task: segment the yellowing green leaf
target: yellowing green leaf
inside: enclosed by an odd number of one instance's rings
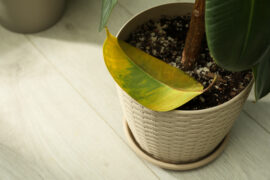
[[[155,111],[167,111],[172,110],[184,104],[193,98],[203,93],[203,86],[198,82],[179,69],[167,64],[164,62],[118,39],[110,34],[107,29],[107,38],[104,43],[103,50],[104,59],[108,69],[114,79],[123,90],[139,103],[148,108]]]

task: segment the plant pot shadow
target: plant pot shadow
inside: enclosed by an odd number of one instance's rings
[[[257,102],[254,102],[253,98],[248,100],[244,106],[244,110],[246,114],[260,125],[266,132],[270,133],[270,123],[269,119],[270,115],[270,95],[268,95],[266,96]]]
[[[0,70],[0,74],[1,80],[4,80],[4,82],[9,82],[4,78],[8,77],[8,79],[16,78],[17,76],[34,75],[34,73],[30,73],[36,70],[36,68],[40,66],[44,62],[35,60],[39,57],[39,55],[33,48],[30,42],[22,35],[17,33],[11,32],[0,26],[1,41],[0,48],[0,65],[1,69]],[[46,70],[41,68],[39,74],[43,76],[44,75],[45,71]]]

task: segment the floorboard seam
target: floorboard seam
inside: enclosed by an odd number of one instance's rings
[[[270,131],[266,128],[260,123],[251,115],[245,110],[242,111],[248,116],[248,117],[254,121],[255,121],[255,123],[263,129],[266,133],[270,134]]]
[[[35,44],[27,35],[24,35],[24,36],[31,44],[44,58],[60,75],[71,87],[83,100],[89,107],[92,110],[103,120],[116,135],[119,139],[120,138],[123,143],[133,152],[133,151],[129,146],[127,143],[117,132],[103,117],[88,101],[79,91],[77,88],[75,88],[69,80],[69,79],[65,77],[64,73],[61,72],[47,57]],[[137,157],[151,173],[158,179],[160,179],[160,178],[143,160],[138,157]]]

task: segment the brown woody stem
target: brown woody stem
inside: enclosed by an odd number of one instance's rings
[[[181,61],[182,65],[185,70],[189,70],[193,69],[196,59],[200,51],[201,43],[204,37],[205,29],[205,23],[204,19],[205,9],[205,0],[196,0],[192,14],[188,32],[186,37],[184,49],[182,53],[182,57]]]
[[[205,76],[213,79],[216,77],[216,81],[220,82],[227,83],[227,81],[223,79],[220,75],[209,72],[205,74]]]

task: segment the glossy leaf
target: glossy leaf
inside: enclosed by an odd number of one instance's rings
[[[99,28],[99,31],[101,31],[106,25],[112,10],[116,4],[117,2],[117,0],[102,0],[102,9],[101,14],[102,12],[101,16]]]
[[[177,108],[203,92],[203,87],[202,85],[179,69],[169,65],[162,61],[120,40],[114,37],[107,31],[107,38],[104,43],[103,49],[104,59],[108,69],[114,79],[121,88],[135,100],[144,106],[155,111],[168,111]]]
[[[270,1],[268,0],[206,0],[206,7],[205,16],[207,40],[210,51],[217,64],[228,70],[237,71],[248,69],[257,64],[264,61],[270,60],[270,54],[261,59],[261,55],[265,54],[270,43],[270,13],[269,9],[270,5]]]
[[[255,79],[255,96],[256,100],[257,100],[263,97],[269,93],[270,91],[270,59],[263,58],[263,61],[262,61],[253,68],[253,72]],[[269,45],[269,49],[265,55],[266,56],[268,56],[270,53],[270,47]]]

